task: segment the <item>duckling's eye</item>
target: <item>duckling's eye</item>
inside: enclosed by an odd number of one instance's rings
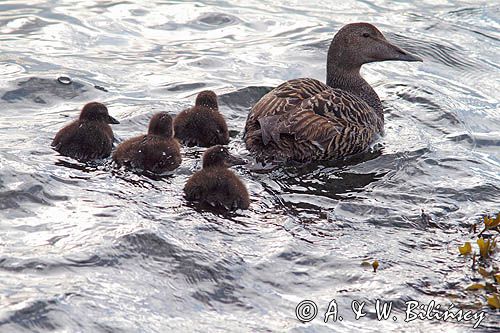
[[[368,38],[370,36],[368,32],[367,34],[366,32],[362,34],[363,37]]]

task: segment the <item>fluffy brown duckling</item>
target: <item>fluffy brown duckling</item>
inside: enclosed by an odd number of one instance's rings
[[[83,162],[108,157],[111,153],[113,145],[113,133],[109,124],[120,124],[117,120],[109,115],[106,106],[97,102],[92,102],[85,105],[81,111],[79,118],[62,128],[56,135],[51,144],[52,147],[62,155],[71,157]]]
[[[220,144],[224,145],[229,143],[229,135],[227,125],[223,115],[219,112],[217,98],[216,94],[212,91],[207,90],[199,93],[196,99],[195,106],[181,112],[175,117],[174,126],[175,137],[188,146],[194,146],[209,147]]]
[[[166,112],[155,113],[151,119],[149,125],[148,134],[135,137],[127,140],[121,143],[113,154],[113,159],[119,166],[123,165],[157,174],[161,174],[165,172],[175,170],[181,163],[180,145],[173,137],[173,130],[172,117]]]
[[[239,209],[247,209],[250,203],[248,191],[242,181],[227,167],[246,163],[241,159],[231,155],[225,147],[218,145],[207,149],[203,156],[203,168],[191,176],[184,188],[185,197],[189,201],[193,201],[219,208],[230,210]]]

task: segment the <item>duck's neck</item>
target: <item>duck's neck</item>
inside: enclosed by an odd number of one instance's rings
[[[351,93],[359,97],[372,107],[379,117],[383,118],[383,111],[381,102],[378,96],[372,87],[364,80],[360,74],[360,67],[354,67],[347,69],[337,66],[333,63],[329,63],[327,67],[327,78],[326,82],[328,86],[350,92]]]

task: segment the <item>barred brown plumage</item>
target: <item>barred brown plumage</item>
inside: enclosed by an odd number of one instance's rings
[[[283,83],[262,97],[252,108],[246,122],[245,131],[245,142],[248,149],[256,155],[258,161],[293,160],[303,162],[326,159],[336,159],[362,152],[368,148],[377,134],[383,132],[384,120],[381,102],[375,92],[359,73],[360,67],[366,63],[385,60],[422,61],[419,57],[412,55],[388,42],[376,27],[367,23],[355,23],[344,26],[335,36],[330,46],[327,61],[327,84],[311,78],[294,79]]]

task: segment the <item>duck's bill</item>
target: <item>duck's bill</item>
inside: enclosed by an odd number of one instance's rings
[[[111,116],[108,116],[108,123],[111,124],[119,124],[119,121]]]
[[[400,48],[397,49],[399,49],[398,53],[399,53],[396,60],[411,62],[423,62],[423,59],[420,57],[412,54]]]
[[[418,62],[422,62],[423,60],[420,56],[414,55],[403,49],[393,44],[392,44],[385,40],[381,41],[382,46],[379,50],[378,55],[381,59],[377,59],[378,61],[393,60],[397,61]]]
[[[233,155],[229,155],[226,160],[226,162],[229,166],[242,165],[247,164],[247,161],[241,158],[237,157]]]

